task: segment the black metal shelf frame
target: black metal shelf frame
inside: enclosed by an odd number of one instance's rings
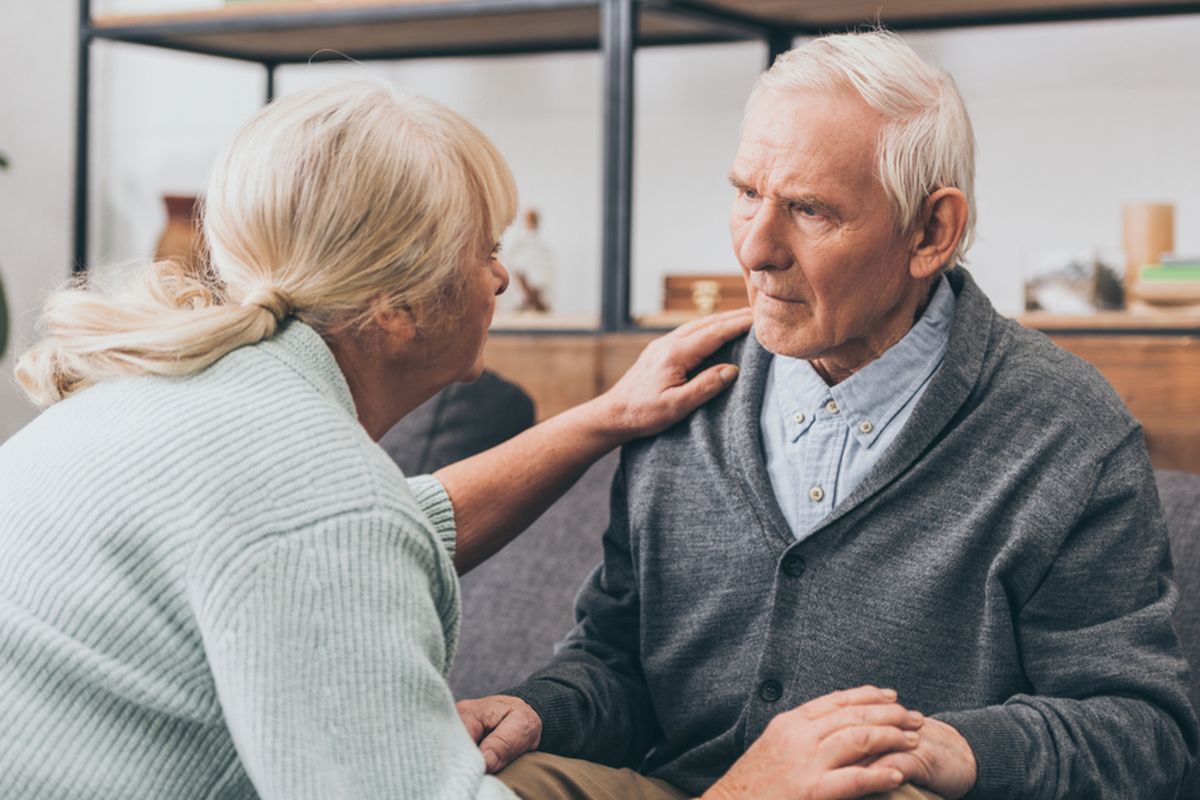
[[[633,142],[634,55],[636,47],[755,40],[765,41],[771,58],[791,45],[792,32],[775,24],[695,4],[630,0],[479,0],[442,5],[406,5],[340,9],[328,8],[308,14],[271,19],[269,7],[259,16],[100,28],[93,27],[89,0],[80,0],[73,270],[78,273],[88,269],[88,235],[91,44],[98,40],[132,43],[258,63],[265,68],[265,100],[274,98],[277,66],[340,58],[340,53],[295,59],[230,51],[219,48],[186,46],[171,40],[173,35],[279,31],[316,23],[342,25],[457,18],[500,13],[521,13],[579,8],[598,8],[601,27],[595,40],[568,39],[454,48],[406,48],[353,54],[359,60],[393,60],[454,56],[474,56],[600,50],[603,60],[603,238],[600,331],[611,332],[634,328],[630,315],[630,273]],[[710,23],[718,32],[681,37],[638,37],[639,7],[663,13],[673,13]]]
[[[79,0],[73,270],[77,273],[87,270],[88,234],[91,45],[97,40],[131,43],[258,63],[265,68],[265,100],[274,98],[277,66],[343,58],[339,52],[287,57],[178,42],[173,36],[283,31],[305,26],[397,23],[595,8],[601,20],[596,38],[537,39],[526,42],[388,49],[352,53],[357,60],[399,60],[419,58],[482,56],[599,50],[603,59],[603,152],[601,332],[617,332],[635,328],[630,315],[634,82],[634,52],[640,47],[758,40],[766,44],[768,66],[778,54],[790,48],[795,38],[857,27],[859,22],[818,26],[770,19],[733,11],[704,0],[465,0],[461,2],[316,9],[306,14],[274,15],[268,5],[260,14],[213,19],[98,27],[93,24],[90,0]],[[1113,5],[1005,12],[943,14],[933,18],[883,20],[894,30],[928,30],[958,27],[1058,22],[1200,13],[1200,2]],[[712,30],[685,35],[640,35],[638,22],[643,11],[706,23]],[[541,329],[529,333],[562,333]]]

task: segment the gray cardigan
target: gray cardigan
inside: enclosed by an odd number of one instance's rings
[[[1197,749],[1197,724],[1185,691],[1186,666],[1170,621],[1176,598],[1164,523],[1140,428],[1099,373],[1042,336],[998,315],[964,269],[949,274],[959,302],[947,357],[902,433],[878,465],[810,538],[796,544],[778,507],[762,459],[758,419],[769,356],[750,335],[718,357],[739,362],[743,373],[732,390],[669,431],[626,448],[614,483],[604,560],[579,593],[575,627],[550,665],[510,692],[528,701],[543,719],[542,750],[640,770],[698,795],[731,766],[776,714],[831,691],[867,683],[897,688],[902,702],[956,726],[978,756],[978,781],[971,798],[1172,798]]]

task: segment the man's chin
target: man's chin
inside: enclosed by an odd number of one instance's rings
[[[812,343],[797,329],[781,324],[775,320],[761,320],[756,316],[753,328],[754,334],[760,345],[766,350],[776,355],[800,359],[806,359],[812,357],[813,352]]]

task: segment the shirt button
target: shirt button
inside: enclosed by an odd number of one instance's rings
[[[823,488],[819,486],[813,486],[809,491],[810,500],[814,502],[821,502],[825,495]]]
[[[841,411],[839,407],[835,400],[831,400],[827,402],[825,407],[828,413],[833,414],[837,414]]]
[[[782,566],[784,572],[788,577],[798,578],[805,572],[806,564],[803,558],[795,554],[785,556]]]
[[[806,415],[802,412],[796,412],[793,418],[797,424],[803,424],[806,419]]]
[[[761,699],[769,703],[773,703],[782,697],[782,687],[780,683],[774,680],[766,680],[759,686],[759,695]]]
[[[873,430],[873,424],[869,421],[864,421],[859,425],[859,430],[864,434],[870,434]]]

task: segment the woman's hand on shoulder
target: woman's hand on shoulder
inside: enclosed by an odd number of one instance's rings
[[[684,418],[697,408],[717,396],[734,382],[739,371],[733,364],[716,364],[694,375],[690,375],[705,359],[729,341],[749,331],[752,320],[751,310],[747,308],[712,315],[689,322],[648,344],[634,364],[613,387],[593,401],[595,412],[602,415],[601,424],[612,429],[621,442],[659,433]]]

